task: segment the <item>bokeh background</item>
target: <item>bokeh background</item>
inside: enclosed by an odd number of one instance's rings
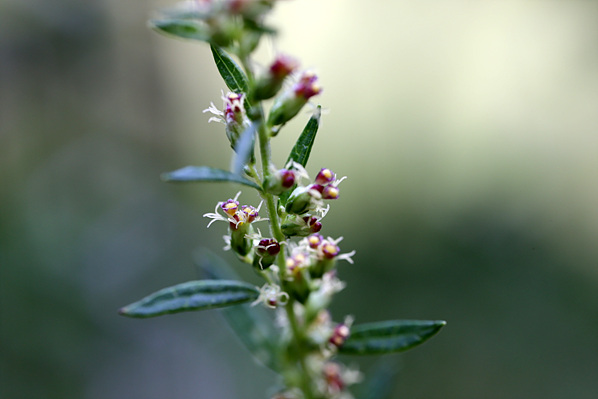
[[[595,398],[598,393],[598,192],[598,1],[296,0],[283,2],[270,20],[282,33],[259,50],[265,64],[278,49],[290,53],[317,70],[324,90],[318,101],[327,109],[310,163],[311,174],[324,165],[349,177],[325,222],[324,234],[344,237],[343,250],[356,249],[355,265],[341,265],[340,276],[349,283],[332,306],[336,320],[352,313],[358,322],[397,318],[446,319],[445,330],[422,347],[395,357],[400,368],[392,398]],[[0,5],[0,395],[2,399],[59,398],[264,398],[276,376],[255,364],[215,311],[143,320],[122,319],[115,311],[121,306],[165,286],[200,277],[192,255],[201,246],[220,253],[224,227],[216,224],[207,232],[202,215],[239,188],[224,184],[183,186],[162,184],[158,174],[190,164],[228,168],[231,154],[220,125],[209,124],[203,110],[212,101],[219,105],[222,85],[206,45],[165,38],[145,28],[153,10],[173,3],[166,1],[123,2],[110,0],[1,0]],[[285,129],[274,145],[276,161],[282,164],[309,114]],[[350,360],[369,370],[373,360]],[[241,199],[256,200],[248,191]]]

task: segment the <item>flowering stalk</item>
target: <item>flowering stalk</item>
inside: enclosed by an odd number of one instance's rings
[[[178,182],[234,182],[257,191],[263,201],[256,206],[243,203],[241,191],[231,198],[218,202],[213,213],[203,214],[210,219],[208,227],[218,220],[226,223],[225,249],[234,252],[242,263],[250,265],[265,281],[260,288],[234,279],[221,279],[193,281],[166,288],[121,309],[121,314],[134,317],[148,317],[183,311],[228,307],[233,317],[231,324],[242,340],[261,362],[280,374],[283,388],[271,399],[352,399],[350,387],[361,380],[361,373],[336,361],[337,353],[360,354],[377,354],[403,351],[419,344],[432,336],[444,325],[443,321],[394,320],[353,326],[353,316],[346,316],[342,322],[334,322],[328,308],[335,294],[346,287],[336,271],[339,261],[351,262],[355,251],[341,253],[340,238],[325,237],[320,232],[331,204],[340,197],[339,185],[345,178],[340,178],[329,168],[321,168],[312,180],[305,169],[319,126],[321,108],[317,106],[291,152],[285,165],[275,166],[272,161],[270,141],[322,91],[314,71],[299,71],[299,62],[287,55],[279,55],[258,72],[252,55],[261,38],[274,32],[263,20],[278,0],[197,0],[188,2],[152,24],[158,31],[179,37],[204,41],[210,44],[218,70],[230,92],[222,95],[222,110],[212,103],[205,111],[214,115],[208,120],[223,123],[225,136],[235,153],[232,171],[204,167],[188,167],[163,175],[164,180]],[[261,320],[262,312],[275,312],[278,325],[269,325],[266,339],[251,335],[252,327],[266,328]],[[269,222],[269,235],[262,235],[258,222]],[[216,279],[227,273],[212,270]],[[249,301],[251,308],[234,306]],[[263,203],[269,217],[261,217]],[[269,108],[264,101],[271,98],[273,102]],[[254,156],[256,143],[259,157]]]

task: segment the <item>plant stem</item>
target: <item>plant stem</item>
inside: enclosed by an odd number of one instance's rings
[[[298,388],[302,391],[305,399],[315,399],[311,386],[311,380],[306,362],[306,351],[304,347],[304,329],[299,323],[294,308],[295,301],[291,296],[285,306],[286,313],[289,323],[292,339],[290,345],[296,347],[296,354],[293,359],[293,367],[297,367],[301,377]],[[271,153],[270,140],[272,133],[266,123],[261,102],[255,104],[249,104],[255,109],[257,117],[253,122],[257,125],[260,159],[262,167],[262,177],[264,182],[270,175]],[[273,238],[282,243],[286,238],[282,231],[276,203],[274,196],[270,193],[262,192],[261,195],[265,202],[268,210],[270,228]],[[279,278],[281,285],[287,278],[286,265],[285,260],[284,251],[280,251],[276,261],[279,269]],[[248,57],[240,57],[241,62],[250,83],[250,87],[255,80]]]

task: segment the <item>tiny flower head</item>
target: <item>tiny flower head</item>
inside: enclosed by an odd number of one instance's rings
[[[312,71],[307,71],[302,73],[296,83],[290,89],[282,91],[276,99],[270,111],[268,118],[268,125],[273,126],[282,125],[297,115],[310,98],[320,93],[322,90],[317,81],[317,76]]]
[[[270,98],[276,95],[281,90],[285,78],[293,72],[298,67],[298,62],[293,58],[283,54],[280,54],[269,67],[267,72],[257,80],[255,90],[253,94],[253,99],[262,100]]]
[[[327,259],[332,259],[337,256],[340,252],[340,248],[335,244],[331,242],[327,241],[324,241],[319,245],[318,250],[319,254],[323,257]]]
[[[270,74],[279,79],[284,79],[296,69],[299,65],[298,61],[292,57],[284,54],[279,54],[269,68]]]
[[[268,255],[273,256],[277,255],[280,251],[280,244],[274,239],[270,238],[266,238],[260,240],[256,248],[258,254],[263,255]]]
[[[233,199],[229,199],[226,201],[221,203],[220,207],[226,214],[230,216],[234,216],[235,215],[237,211],[239,206],[239,202]]]
[[[315,233],[319,232],[322,228],[322,224],[317,217],[313,216],[307,216],[303,217],[303,219],[306,224],[309,228],[309,232]]]
[[[296,172],[292,170],[284,168],[279,170],[273,170],[272,174],[265,179],[264,186],[265,191],[275,195],[280,195],[284,192],[287,191],[295,185],[296,177]]]
[[[350,316],[347,316],[344,322],[336,325],[329,340],[330,344],[338,348],[342,346],[348,338],[350,334],[350,327],[354,319]]]
[[[290,296],[285,292],[281,290],[280,286],[273,284],[266,284],[260,288],[260,293],[258,297],[252,304],[254,306],[259,303],[263,303],[265,305],[270,308],[275,308],[278,306],[286,304]]]
[[[278,254],[281,248],[279,243],[275,239],[269,238],[261,238],[255,248],[256,255],[253,260],[253,266],[262,270],[269,268],[275,261]]]
[[[225,124],[225,131],[231,145],[234,149],[237,140],[242,133],[247,127],[249,123],[244,106],[245,95],[242,93],[229,92],[226,96],[222,94],[223,106],[223,110],[219,110],[212,102],[209,107],[202,112],[209,112],[214,115],[209,119],[209,123],[214,121]]]
[[[300,77],[298,82],[294,85],[293,89],[296,95],[302,97],[306,100],[308,100],[312,97],[320,93],[322,89],[317,82],[318,79],[316,74],[312,71],[305,71]]]
[[[325,185],[332,182],[335,178],[335,175],[330,169],[326,168],[322,168],[315,178],[315,182],[316,184]]]
[[[320,245],[324,239],[323,238],[319,233],[315,233],[307,237],[307,241],[309,245],[309,247],[313,249],[317,249]]]
[[[328,200],[334,199],[338,199],[339,195],[339,188],[333,185],[328,185],[323,188],[322,194],[322,198]]]

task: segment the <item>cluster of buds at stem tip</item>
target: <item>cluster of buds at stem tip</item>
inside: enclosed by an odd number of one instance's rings
[[[314,210],[322,206],[322,200],[331,200],[338,199],[340,192],[337,185],[345,178],[335,180],[335,175],[329,168],[322,168],[318,174],[313,184],[305,187],[301,186],[297,187],[291,194],[286,204],[285,211],[290,214],[301,215]]]
[[[268,125],[273,126],[282,125],[294,117],[312,97],[320,93],[323,90],[317,82],[317,76],[312,71],[305,71],[300,75],[298,82],[288,89],[283,91],[281,95],[277,97],[270,111],[268,118]]]
[[[271,10],[276,0],[188,0],[177,7],[182,11],[187,11],[186,18],[194,18],[202,23],[195,26],[196,34],[209,43],[222,47],[237,48],[240,52],[247,53],[253,51],[257,46],[260,36],[269,29],[262,25],[263,16]]]

